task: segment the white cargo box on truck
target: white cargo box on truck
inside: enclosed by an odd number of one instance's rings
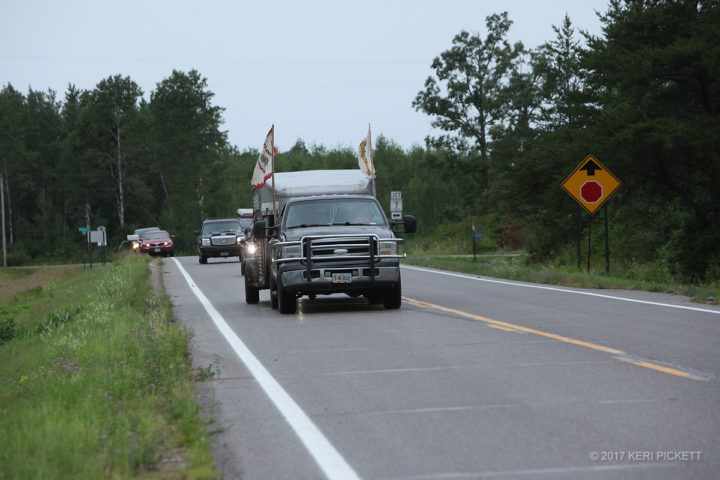
[[[372,179],[368,177],[358,169],[341,169],[339,170],[313,170],[275,173],[275,192],[276,208],[280,211],[287,199],[294,197],[321,195],[348,194],[355,195],[372,195]],[[253,209],[263,216],[273,215],[273,200],[272,196],[273,186],[272,179],[269,179],[263,187],[253,190]]]

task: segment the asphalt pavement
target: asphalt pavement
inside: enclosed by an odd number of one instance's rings
[[[239,262],[220,259],[201,266],[193,256],[166,260],[163,270],[164,287],[174,303],[176,317],[193,331],[193,366],[214,375],[196,389],[211,429],[215,462],[224,479],[364,478],[368,479],[589,478],[715,479],[720,468],[720,388],[720,307],[693,304],[685,298],[653,293],[575,289],[523,283],[403,266],[403,307],[393,312],[341,294],[301,300],[296,315],[282,315],[270,308],[268,291],[261,291],[259,305],[246,305]]]

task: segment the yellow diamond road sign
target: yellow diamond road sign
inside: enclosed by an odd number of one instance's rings
[[[600,207],[615,191],[622,183],[592,155],[588,155],[572,173],[566,178],[562,184],[562,188],[570,195],[584,208],[591,214],[594,214]]]

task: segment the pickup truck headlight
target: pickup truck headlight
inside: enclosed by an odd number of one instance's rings
[[[202,238],[202,246],[210,246],[210,242],[211,243],[209,238]]]
[[[397,243],[393,242],[381,242],[379,246],[379,249],[380,255],[397,255]]]
[[[254,255],[256,252],[256,247],[254,243],[248,243],[247,246],[247,253],[250,255]]]
[[[301,245],[291,245],[289,246],[283,246],[281,250],[281,258],[297,258],[301,257]]]

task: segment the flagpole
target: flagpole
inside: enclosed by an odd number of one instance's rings
[[[370,154],[370,163],[372,174],[373,196],[376,197],[375,173],[374,164],[374,155],[372,147],[370,123],[368,126],[368,142]]]
[[[277,222],[277,213],[276,200],[275,181],[274,172],[275,174],[274,161],[275,151],[274,144],[274,123],[271,128],[272,133],[271,146],[271,160],[272,182],[273,211],[274,223],[275,225]]]

